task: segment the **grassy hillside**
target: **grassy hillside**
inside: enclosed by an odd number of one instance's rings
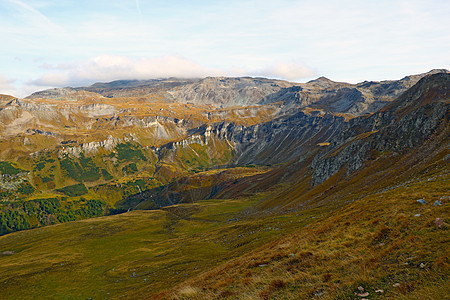
[[[70,121],[91,120],[79,134],[80,141],[54,132],[30,129],[28,137],[18,135],[0,142],[0,251],[0,299],[218,299],[446,299],[450,293],[449,276],[449,255],[450,146],[449,75],[439,74],[426,77],[385,108],[373,114],[335,122],[335,116],[326,114],[318,118],[299,113],[264,124],[245,128],[228,123],[191,128],[203,118],[211,120],[210,107],[192,106],[198,114],[191,119],[187,105],[176,104],[174,108],[183,110],[185,119],[176,119],[170,103],[155,104],[168,118],[153,118],[152,104],[139,109],[139,103],[105,99],[116,107],[89,105]],[[6,111],[0,111],[8,120],[21,113],[21,106],[36,112],[39,107],[17,101]],[[97,117],[101,113],[131,106],[136,116],[122,111],[112,118]],[[29,112],[15,120],[16,130],[31,122]],[[263,155],[267,160],[247,161],[258,165],[249,165],[239,158]],[[249,111],[247,123],[263,121]],[[67,124],[61,129],[64,133],[74,125]],[[105,135],[117,125],[114,135]],[[5,129],[5,135],[14,135],[12,131]],[[269,160],[277,154],[280,160]]]
[[[359,299],[364,297],[370,299],[398,298],[407,299],[446,299],[450,291],[450,286],[448,282],[449,262],[447,247],[450,241],[449,234],[448,193],[450,186],[450,175],[446,174],[439,177],[422,179],[407,185],[367,196],[344,205],[294,232],[228,262],[208,272],[187,281],[168,292],[159,294],[160,298],[183,298],[194,299],[226,297],[234,299],[303,299],[319,297],[323,299]],[[426,199],[427,204],[419,204],[418,199]],[[432,205],[437,201],[445,202],[443,205]],[[298,213],[297,218],[304,218],[304,213]],[[367,292],[366,296],[356,296]]]
[[[423,175],[405,184],[330,205],[317,205],[294,212],[263,214],[254,212],[267,205],[286,187],[280,186],[271,192],[237,199],[217,199],[176,205],[153,211],[134,211],[124,214],[66,223],[0,236],[0,285],[6,299],[27,298],[85,299],[146,298],[185,298],[189,299],[226,297],[233,299],[309,298],[319,296],[325,299],[360,299],[355,294],[369,292],[369,299],[408,297],[412,299],[444,299],[449,292],[448,279],[449,257],[445,247],[449,244],[448,226],[449,176],[444,168],[430,175]],[[435,218],[442,218],[444,225],[438,226]],[[426,204],[418,203],[418,199],[424,199]],[[432,205],[437,201],[441,201],[441,205]],[[358,290],[359,285],[364,288],[364,292]]]
[[[164,290],[191,277],[252,249],[275,237],[280,237],[282,233],[290,232],[300,224],[310,220],[298,220],[294,216],[264,220],[241,220],[240,212],[259,201],[260,197],[243,199],[203,201],[195,204],[182,204],[155,211],[134,211],[124,214],[61,224],[15,233],[0,237],[0,272],[2,296],[11,299],[36,297],[85,299],[89,297],[96,298],[114,298],[125,295],[145,287],[154,292]]]
[[[80,214],[72,210],[72,203],[79,201],[81,196],[89,201],[101,201],[103,207],[101,215],[116,212],[115,208],[127,210],[134,209],[136,205],[125,205],[129,196],[136,195],[142,201],[142,191],[151,194],[153,189],[178,182],[179,177],[188,177],[214,166],[227,163],[231,158],[231,150],[227,143],[218,140],[210,146],[204,144],[192,143],[185,148],[181,147],[167,157],[157,158],[153,150],[138,143],[127,142],[118,144],[111,150],[100,149],[97,153],[91,154],[83,152],[76,155],[49,150],[40,152],[31,157],[22,158],[19,163],[13,163],[6,161],[0,161],[0,214],[2,222],[0,234],[79,219],[86,217],[98,216],[98,212],[91,214]],[[59,205],[56,210],[49,212],[44,210],[45,217],[36,218],[34,214],[26,211],[23,207],[24,202],[51,198],[59,202],[63,198],[63,206]],[[148,209],[183,202],[181,198],[173,202],[162,199],[157,204],[142,206]],[[208,180],[201,184],[211,189],[213,185],[223,179],[218,178],[214,182]],[[235,173],[245,175],[246,171],[237,168]],[[204,178],[214,177],[215,171],[209,175],[206,171]],[[203,199],[201,196],[194,199]],[[65,217],[68,213],[70,217]]]

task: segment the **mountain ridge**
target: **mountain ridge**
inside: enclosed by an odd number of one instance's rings
[[[449,291],[447,246],[450,139],[450,73],[438,69],[434,74],[410,76],[399,81],[365,82],[355,85],[318,80],[331,88],[322,87],[316,82],[283,87],[265,79],[209,78],[184,84],[153,82],[146,88],[135,82],[114,82],[115,87],[100,93],[80,89],[50,90],[45,98],[18,99],[11,97],[0,103],[0,272],[0,289],[6,299],[46,297],[119,298],[183,299],[216,298],[243,299],[298,298],[351,299],[359,297],[423,299],[427,297],[445,298]],[[169,91],[180,96],[182,100],[174,101]],[[26,288],[31,286],[43,286],[42,290]],[[257,93],[259,83],[265,88]]]
[[[202,79],[185,80],[181,79],[158,79],[146,81],[115,81],[108,83],[97,83],[87,87],[76,88],[77,91],[97,92],[104,96],[111,98],[135,95],[145,96],[151,93],[158,93],[160,101],[169,102],[190,103],[212,105],[216,107],[228,107],[238,105],[268,104],[284,100],[286,109],[299,104],[303,107],[314,104],[319,108],[328,107],[334,107],[330,112],[350,113],[354,115],[359,115],[376,111],[408,88],[415,84],[422,77],[436,73],[449,73],[444,69],[434,69],[426,73],[408,76],[396,81],[365,82],[354,84],[336,82],[323,77],[304,83],[294,83],[285,81],[262,78],[244,77],[209,77]],[[64,98],[64,90],[55,90],[38,92],[26,97],[31,99],[47,96],[51,93],[60,93],[59,97]],[[328,93],[322,93],[322,89],[328,89]]]

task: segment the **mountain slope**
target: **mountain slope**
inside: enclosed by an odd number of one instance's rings
[[[351,299],[355,296],[375,298],[444,299],[450,290],[448,282],[448,255],[445,248],[450,241],[447,232],[448,228],[449,150],[450,135],[449,112],[450,97],[448,93],[450,76],[445,73],[424,78],[388,107],[376,114],[349,122],[348,128],[331,143],[331,147],[318,154],[311,166],[315,172],[326,165],[337,171],[321,181],[313,180],[318,175],[299,170],[312,181],[300,180],[292,186],[276,192],[254,208],[251,215],[259,219],[264,211],[274,218],[282,211],[287,216],[292,210],[300,220],[309,216],[311,210],[322,211],[317,221],[296,231],[195,277],[168,291],[158,294],[156,298],[214,298],[247,299],[298,298]],[[344,154],[346,159],[345,163],[340,164],[332,158]],[[370,153],[376,151],[376,156],[363,156],[358,153]],[[145,288],[137,294],[150,292]]]
[[[354,84],[336,82],[324,77],[305,83],[295,83],[263,78],[237,77],[233,78],[219,77],[210,77],[202,79],[162,79],[142,81],[132,80],[125,80],[106,83],[97,83],[88,87],[56,89],[38,92],[34,93],[26,98],[73,98],[74,93],[83,91],[88,92],[92,95],[99,94],[105,97],[114,98],[141,97],[143,101],[158,102],[175,102],[187,104],[208,105],[219,108],[263,104],[281,104],[284,111],[308,107],[320,109],[333,113],[346,113],[356,116],[376,111],[400,95],[419,81],[422,77],[438,73],[449,73],[444,69],[436,69],[426,73],[408,76],[400,80],[395,80],[376,82],[365,82]]]
[[[354,119],[349,122],[349,129],[345,130],[331,141],[330,147],[312,164],[315,171],[313,180],[314,184],[322,182],[338,172],[343,166],[347,165],[347,173],[350,173],[362,167],[363,163],[372,156],[389,151],[394,155],[406,149],[419,146],[440,129],[445,131],[448,127],[449,115],[450,75],[445,73],[428,76],[422,79],[413,87],[389,105],[373,115]],[[448,141],[444,135],[442,143],[447,145]]]
[[[294,113],[255,125],[244,126],[226,122],[197,126],[186,130],[184,138],[154,147],[143,148],[133,140],[112,146],[111,152],[99,152],[99,156],[60,157],[68,164],[76,162],[87,177],[94,168],[92,164],[108,163],[110,172],[115,164],[129,172],[132,163],[148,176],[135,181],[134,192],[122,198],[123,208],[163,208],[150,211],[131,211],[123,214],[60,224],[0,236],[0,287],[5,298],[62,297],[180,299],[220,298],[239,299],[306,299],[310,298],[337,299],[371,298],[380,299],[445,299],[450,291],[448,277],[449,179],[449,74],[437,74],[425,77],[390,104],[375,113],[350,119],[313,110]],[[93,186],[88,193],[107,194],[106,199],[115,191],[130,188],[127,181],[116,180]],[[16,165],[2,165],[12,178],[28,176]],[[140,190],[145,178],[159,179],[160,185]],[[79,212],[93,202],[76,200],[71,202]],[[69,203],[64,203],[59,207],[49,207],[57,217]],[[242,163],[273,164],[269,166],[234,167]],[[226,163],[226,168],[203,170]],[[320,84],[333,84],[321,78]],[[22,210],[26,202],[17,202]],[[35,216],[43,216],[38,208]]]
[[[187,280],[174,288],[156,295],[146,287],[130,296],[145,295],[153,299],[198,299],[203,298],[250,299],[313,299],[319,297],[323,299],[359,299],[365,297],[371,299],[445,299],[450,289],[448,282],[448,255],[445,248],[448,243],[448,203],[443,206],[434,206],[430,204],[443,198],[449,186],[448,173],[444,178],[434,179],[423,177],[408,185],[357,198],[340,208],[322,214],[312,215],[306,209],[296,214],[297,221],[314,218],[312,223],[298,228],[295,232],[284,236],[240,256],[211,270]],[[292,220],[286,215],[285,219],[278,219],[278,228],[283,228],[284,222]],[[444,218],[445,225],[438,227],[435,218]],[[427,205],[418,204],[417,199],[427,199]]]
[[[82,195],[70,196],[68,202],[102,200],[104,212],[141,207],[158,207],[183,201],[252,193],[283,182],[289,182],[300,176],[305,189],[309,188],[307,181],[312,180],[314,186],[339,173],[342,168],[349,175],[380,154],[392,150],[394,155],[421,143],[440,127],[444,103],[434,103],[429,99],[445,96],[446,91],[424,90],[421,83],[394,102],[390,97],[398,94],[423,77],[430,78],[426,73],[392,81],[352,84],[335,82],[323,77],[304,84],[259,78],[166,79],[143,81],[119,81],[82,88],[55,89],[36,93],[26,99],[5,98],[0,107],[0,162],[5,166],[0,184],[0,196],[3,201],[2,209],[21,214],[30,224],[9,224],[7,232],[67,220],[65,212],[36,220],[26,210],[10,206],[9,202],[55,199],[64,204],[68,195],[62,192],[84,186],[88,191]],[[248,165],[269,166],[272,170],[265,175],[256,175],[255,181],[244,170],[240,184],[233,184],[233,180],[214,175],[205,177],[222,179],[206,186],[188,188],[190,196],[173,183],[180,178],[189,178],[212,168],[231,168]],[[362,103],[363,107],[372,100],[392,104],[369,116],[354,117],[346,112]],[[434,70],[436,78],[446,78],[447,70]],[[404,104],[417,95],[419,106]],[[160,191],[173,191],[174,199],[164,196]],[[157,204],[151,199],[154,193],[159,194]],[[449,83],[428,79],[445,87]],[[304,166],[311,161],[313,168],[309,169]]]

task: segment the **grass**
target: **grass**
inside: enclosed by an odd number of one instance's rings
[[[447,199],[450,179],[445,167],[425,162],[425,169],[418,168],[413,175],[414,179],[389,188],[380,189],[375,183],[371,192],[366,191],[325,203],[326,197],[333,199],[339,192],[330,193],[330,184],[339,184],[332,179],[307,193],[309,199],[316,199],[316,204],[304,202],[303,208],[295,211],[285,209],[273,201],[281,197],[304,199],[297,194],[305,189],[301,180],[298,186],[289,187],[285,185],[267,192],[233,199],[214,199],[181,204],[154,211],[134,211],[124,214],[72,222],[10,234],[0,238],[0,288],[4,299],[50,298],[54,299],[163,298],[197,299],[201,298],[260,299],[303,299],[319,297],[323,299],[355,299],[360,287],[369,293],[369,299],[445,299],[449,289],[448,279],[449,259],[446,247],[450,241],[448,236],[449,222]],[[257,174],[258,182],[265,183],[266,177],[273,177],[273,171],[252,169],[238,170],[211,170],[186,179],[186,187],[196,187],[212,176],[237,176],[242,182],[252,177],[239,177],[246,172]],[[352,177],[340,185],[344,192],[354,182]],[[445,225],[438,229],[435,224],[435,218],[442,218]],[[426,199],[427,205],[419,204],[416,199]],[[432,205],[441,198],[443,205]]]
[[[57,191],[62,193],[70,197],[74,197],[83,195],[88,193],[88,191],[86,187],[83,183],[79,183],[81,184],[77,184],[64,187],[60,189],[57,189]]]
[[[446,246],[450,241],[448,237],[448,202],[434,207],[433,202],[449,195],[449,177],[445,166],[439,163],[445,153],[438,153],[433,161],[426,161],[409,169],[409,181],[399,175],[408,167],[408,156],[395,163],[401,165],[387,179],[382,167],[390,160],[379,159],[370,168],[343,180],[340,173],[319,186],[309,190],[309,170],[294,167],[292,172],[283,166],[279,169],[241,168],[200,172],[179,181],[177,188],[181,190],[193,190],[225,181],[237,182],[219,195],[241,195],[228,199],[213,199],[181,204],[154,211],[133,211],[125,214],[72,222],[0,236],[0,288],[4,299],[34,298],[71,299],[102,298],[160,298],[303,299],[319,297],[323,299],[354,299],[360,285],[371,298],[439,299],[448,294],[448,274],[449,260]],[[278,175],[302,178],[292,185],[285,183],[273,187]],[[444,219],[444,226],[438,229],[434,222],[437,217]],[[427,205],[419,204],[416,199],[426,199]],[[380,288],[384,293],[376,293]]]
[[[86,119],[75,114],[69,124],[56,123],[60,136],[81,143],[104,140],[112,132],[121,139],[131,132],[141,144],[126,142],[116,145],[113,155],[104,149],[87,157],[62,158],[58,155],[59,139],[52,137],[28,136],[32,142],[25,146],[22,135],[2,143],[1,158],[15,163],[3,166],[9,172],[16,172],[14,165],[30,170],[36,190],[44,192],[83,181],[88,187],[86,217],[91,208],[103,209],[102,202],[93,200],[98,196],[111,206],[125,195],[137,193],[138,187],[153,188],[165,184],[192,202],[175,205],[152,211],[132,211],[124,214],[72,222],[0,236],[0,284],[1,298],[10,299],[48,298],[53,299],[157,298],[194,299],[204,298],[257,299],[361,299],[357,294],[369,293],[369,299],[446,299],[449,293],[449,236],[448,193],[449,189],[448,160],[448,129],[435,133],[442,138],[431,139],[416,149],[403,153],[373,151],[371,160],[358,173],[346,174],[346,166],[322,184],[311,188],[311,159],[266,169],[262,168],[203,171],[213,166],[226,164],[233,157],[232,146],[218,139],[197,140],[157,158],[149,146],[158,146],[183,138],[184,134],[170,118],[181,117],[193,127],[204,122],[229,120],[250,124],[260,123],[272,114],[268,108],[254,116],[237,108],[222,110],[208,121],[203,118],[211,108],[178,104],[145,104],[145,100],[137,102],[132,99],[102,99],[120,110],[137,111],[117,114],[121,118],[130,115],[139,119],[158,115],[163,117],[145,127],[115,125],[102,118],[85,128]],[[353,141],[372,139],[373,131],[354,136]],[[351,141],[334,150],[330,155],[338,155]],[[39,161],[32,154],[48,148]],[[436,226],[436,218],[443,218],[443,226]],[[212,194],[220,199],[202,200]],[[427,205],[419,204],[416,199],[426,199]],[[121,170],[135,174],[122,177]],[[444,200],[442,205],[432,205],[438,199]],[[27,185],[22,192],[33,192]],[[43,197],[36,192],[30,197]],[[71,103],[47,100],[66,105]]]
[[[8,299],[37,297],[62,299],[73,298],[116,298],[125,295],[130,298],[141,298],[169,288],[250,251],[272,240],[294,231],[313,221],[311,217],[324,213],[319,210],[281,216],[274,216],[257,219],[245,217],[242,212],[263,200],[268,195],[260,194],[250,198],[206,200],[191,204],[182,204],[155,211],[134,211],[120,215],[104,217],[62,224],[11,234],[0,238],[0,253],[6,251],[15,251],[14,255],[0,257],[0,283],[4,297]],[[187,295],[192,294],[195,290],[185,289],[181,292]],[[275,281],[274,285],[280,288],[284,285]]]
[[[137,289],[145,289],[144,294],[166,289],[191,277],[207,270],[264,242],[274,236],[280,236],[280,231],[267,229],[268,225],[263,222],[227,222],[244,209],[255,204],[261,199],[257,197],[252,199],[241,199],[205,201],[200,204],[184,204],[155,211],[134,211],[123,214],[55,225],[7,235],[0,238],[0,253],[13,250],[16,254],[9,256],[0,256],[0,288],[4,298],[11,299],[36,297],[41,298],[65,299],[70,298],[105,298],[128,294]],[[253,238],[240,247],[237,236],[246,232],[249,228],[255,228]]]
[[[402,187],[370,195],[346,205],[303,226],[294,232],[219,266],[213,270],[185,282],[178,287],[160,295],[161,299],[181,296],[179,292],[188,287],[197,290],[192,299],[225,297],[235,299],[304,299],[318,297],[325,299],[354,299],[360,285],[370,294],[370,299],[386,298],[431,299],[446,299],[438,297],[449,291],[448,276],[449,266],[447,246],[450,241],[448,233],[448,204],[435,206],[431,203],[447,195],[449,188],[449,175],[439,180],[421,180]],[[438,229],[434,222],[437,217],[443,218],[446,225]],[[415,201],[420,198],[427,199],[428,205],[421,205]],[[301,215],[302,218],[318,217],[321,213],[317,211],[313,216]],[[380,289],[384,290],[382,294],[374,292]],[[280,221],[285,216],[279,216]]]
[[[16,175],[27,171],[22,170],[19,168],[14,167],[10,162],[0,161],[0,174],[11,175]]]

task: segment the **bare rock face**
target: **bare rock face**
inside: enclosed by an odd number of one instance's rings
[[[218,108],[240,106],[278,104],[280,108],[280,115],[308,107],[332,113],[345,113],[356,116],[375,112],[395,99],[425,76],[440,73],[448,73],[448,70],[433,70],[427,73],[408,76],[400,80],[396,80],[376,82],[372,81],[353,84],[333,81],[324,77],[305,83],[298,83],[262,78],[240,77],[233,78],[221,77],[210,77],[202,79],[177,79],[173,78],[149,80],[124,80],[107,83],[97,83],[89,87],[52,89],[34,93],[26,98],[35,99],[41,98],[52,99],[62,99],[76,101],[92,99],[98,101],[106,98],[135,97],[147,97],[146,101],[174,102],[187,104],[208,105]]]
[[[164,101],[172,102],[173,100],[171,96],[166,92],[176,87],[199,81],[199,79],[190,79],[168,78],[166,79],[134,80],[119,80],[106,83],[96,83],[88,87],[84,87],[76,88],[77,91],[86,91],[99,94],[105,97],[109,98],[132,97],[143,97],[151,95],[158,95]]]
[[[0,94],[0,108],[10,102],[16,99],[15,97],[8,95]]]
[[[429,75],[444,73],[448,74],[447,70],[444,69],[440,70],[433,70],[427,73],[409,76],[397,81],[365,82],[354,84],[335,82],[323,77],[304,84],[300,84],[290,87],[284,88],[277,92],[267,96],[259,103],[266,104],[281,101],[286,108],[299,107],[303,108],[308,107],[322,110],[332,113],[347,113],[353,116],[358,116],[370,113],[374,113],[391,102],[418,82],[422,78]]]
[[[85,100],[93,100],[105,98],[97,93],[86,91],[79,91],[76,89],[67,87],[65,88],[57,88],[36,92],[26,98],[29,99],[47,99],[68,100],[72,101]]]
[[[117,112],[117,110],[114,106],[105,104],[98,104],[94,103],[96,104],[92,104],[81,106],[78,109],[82,111],[85,111],[88,116],[90,117],[94,117],[108,115],[112,115]]]
[[[59,150],[67,148],[71,155],[78,156],[81,152],[95,153],[101,148],[109,149],[113,147],[128,135],[136,136],[136,142],[146,146],[154,147],[160,155],[174,155],[176,150],[196,143],[212,152],[216,151],[208,141],[221,141],[227,150],[232,149],[232,157],[229,161],[231,165],[285,163],[309,155],[311,150],[318,151],[318,144],[325,143],[313,162],[313,185],[319,184],[345,167],[348,175],[363,167],[366,162],[373,159],[373,152],[400,152],[421,144],[448,122],[448,101],[449,75],[447,70],[432,70],[433,75],[425,74],[409,76],[397,81],[367,82],[356,84],[338,82],[322,77],[306,83],[295,83],[278,80],[245,77],[241,78],[165,79],[142,81],[119,81],[108,83],[100,83],[84,88],[61,88],[38,92],[25,99],[3,96],[0,105],[0,137],[7,139],[18,137],[23,151],[35,152],[46,147]],[[139,97],[146,94],[145,107]],[[73,141],[76,146],[70,147],[64,141]],[[31,135],[40,135],[36,139],[26,137]],[[129,98],[120,98],[124,95],[133,96]],[[36,141],[42,139],[41,147]]]
[[[441,228],[444,224],[444,222],[442,218],[436,218],[435,223],[438,228]]]
[[[307,99],[311,99],[311,89],[322,88],[336,89],[323,93],[329,93],[328,98],[334,98],[336,106],[328,106],[322,110],[306,113],[302,111],[291,113],[268,122],[246,127],[228,122],[221,122],[210,125],[204,125],[186,132],[190,138],[162,146],[168,149],[182,147],[194,140],[207,141],[210,136],[231,142],[234,150],[234,165],[250,164],[270,164],[283,163],[305,155],[319,143],[329,142],[329,146],[320,152],[315,158],[312,165],[314,172],[312,185],[316,185],[324,181],[345,167],[348,175],[360,169],[366,162],[372,159],[373,153],[391,151],[395,153],[420,145],[434,133],[448,118],[448,103],[449,73],[437,71],[434,75],[428,75],[398,99],[392,102],[385,108],[369,116],[363,116],[347,120],[334,114],[322,112],[325,110],[343,110],[343,106],[338,105],[343,98],[355,98],[354,104],[364,98],[364,94],[357,88],[344,83],[336,83],[324,78],[308,83],[309,87],[295,86],[281,89],[276,94],[282,96],[283,92],[297,95],[298,106],[306,105]],[[379,95],[391,94],[399,90],[391,87],[392,83],[382,82],[386,87],[375,89],[373,84],[366,88],[376,90]],[[406,82],[414,82],[419,76],[414,79],[401,79]],[[336,98],[337,91],[342,94]],[[402,82],[403,87],[408,86]],[[265,101],[269,101],[266,95]],[[323,99],[315,103],[320,103]]]
[[[361,117],[353,119],[348,123],[348,128],[334,138],[331,142],[331,147],[319,154],[314,160],[312,166],[314,172],[312,184],[316,185],[321,183],[335,174],[345,166],[349,174],[361,168],[366,161],[370,160],[373,151],[383,152],[390,151],[395,153],[419,146],[432,135],[438,132],[440,128],[448,128],[450,96],[450,74],[441,73],[424,77],[419,82],[390,105],[369,117]]]
[[[188,102],[199,104],[210,104],[216,107],[245,106],[257,104],[266,97],[279,91],[283,88],[292,86],[295,84],[279,80],[272,80],[261,78],[250,78],[246,77],[240,78],[228,78],[220,77],[216,78],[208,77],[197,82],[177,87],[168,92],[173,96],[174,101],[187,103]]]
[[[192,143],[207,144],[211,137],[227,141],[232,145],[234,152],[234,157],[231,165],[262,164],[271,164],[284,163],[304,155],[312,149],[317,147],[317,143],[323,142],[329,140],[337,130],[339,131],[346,127],[344,118],[330,114],[306,114],[303,112],[299,112],[292,115],[281,117],[272,121],[247,127],[233,123],[223,122],[198,127],[188,131],[188,138],[178,142],[172,142],[165,145],[158,149],[158,152],[168,154],[161,149],[174,150],[180,147],[184,147]]]
[[[307,114],[300,112],[293,115],[279,118],[273,121],[246,128],[237,134],[233,136],[232,140],[236,143],[236,150],[237,156],[235,162],[236,165],[247,164],[272,164],[283,163],[298,158],[317,146],[317,143],[324,142],[331,138],[334,132],[341,130],[345,126],[345,122],[344,118],[329,114],[319,115]]]
[[[65,154],[71,154],[72,156],[79,157],[81,153],[91,154],[95,153],[100,149],[111,150],[119,143],[123,141],[110,135],[109,135],[106,140],[95,142],[84,143],[74,147],[64,147],[64,148],[60,150],[59,156],[61,157]]]
[[[5,108],[18,108],[23,110],[32,112],[33,111],[51,111],[56,109],[56,105],[47,104],[41,103],[36,103],[28,100],[24,100],[14,99],[13,101],[9,102]]]

